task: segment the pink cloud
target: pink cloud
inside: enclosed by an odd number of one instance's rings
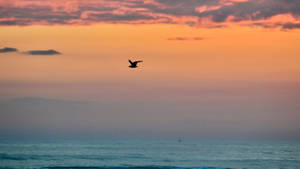
[[[187,0],[183,1],[173,0],[87,0],[70,0],[66,1],[56,0],[12,0],[10,1],[0,1],[0,25],[23,25],[44,24],[49,25],[62,24],[66,25],[71,24],[117,23],[138,24],[152,23],[151,24],[161,23],[186,24],[191,26],[208,27],[217,27],[231,23],[237,23],[247,21],[252,21],[271,22],[271,18],[278,15],[290,14],[297,22],[300,15],[300,1],[296,0],[291,0],[293,3],[280,0],[216,0],[204,1]]]

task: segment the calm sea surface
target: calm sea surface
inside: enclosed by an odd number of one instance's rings
[[[68,140],[52,141],[16,141],[0,140],[0,168],[14,168],[18,169],[25,168],[62,168],[77,168],[75,169],[83,168],[87,169],[92,168],[98,168],[137,169],[147,169],[158,168],[162,169],[189,168],[199,168],[203,169],[214,168],[227,168],[240,169],[244,168],[255,169],[296,169],[300,168],[300,142],[265,142],[228,141],[224,142],[218,141],[186,141],[178,142],[177,140],[173,141],[148,141],[144,140],[140,141],[127,140],[123,141],[105,141],[101,140],[87,141],[72,141]]]

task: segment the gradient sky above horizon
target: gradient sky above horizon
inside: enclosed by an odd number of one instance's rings
[[[0,132],[5,133],[14,132],[85,133],[116,135],[129,135],[138,136],[142,135],[186,137],[247,137],[270,138],[299,138],[300,132],[300,21],[300,1],[296,0],[124,0],[14,0],[8,1],[0,0]],[[145,60],[138,69],[128,69],[128,58]],[[5,47],[16,48],[17,51],[5,49]]]

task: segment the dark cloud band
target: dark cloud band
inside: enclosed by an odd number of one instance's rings
[[[13,52],[17,52],[18,50],[19,49],[9,47],[5,47],[0,49],[0,53],[6,53]]]
[[[216,24],[221,24],[227,22],[233,22],[266,20],[278,15],[285,14],[291,15],[295,20],[299,20],[300,14],[300,0],[247,0],[243,1],[233,0],[146,0],[106,0],[96,1],[92,0],[82,1],[70,1],[70,4],[59,1],[41,0],[30,1],[22,0],[14,0],[14,2],[23,2],[24,5],[0,4],[0,25],[22,25],[45,24],[49,25],[60,24],[75,24],[110,23],[184,23],[192,26],[199,25],[203,19],[209,19]],[[295,29],[299,27],[293,23],[281,23],[283,29]],[[178,21],[184,18],[194,18],[191,20],[187,19],[182,22]]]
[[[282,27],[284,29],[300,29],[300,23],[285,23],[287,24],[283,24]]]
[[[168,40],[173,41],[192,41],[195,40],[193,41],[203,40],[203,38],[201,37],[177,37],[173,38],[168,38]]]
[[[56,55],[61,54],[61,53],[55,50],[49,49],[51,50],[33,50],[25,52],[26,54],[33,55]]]

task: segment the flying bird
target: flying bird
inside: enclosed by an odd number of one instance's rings
[[[130,64],[129,67],[132,68],[137,68],[138,66],[136,65],[140,62],[144,62],[142,60],[138,61],[131,62],[133,61],[129,60],[128,60]]]

